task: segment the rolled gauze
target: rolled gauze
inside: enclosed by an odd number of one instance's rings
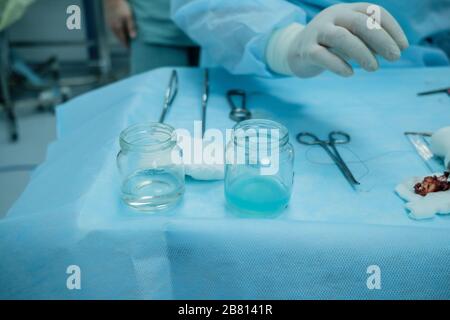
[[[431,143],[431,149],[434,155],[444,158],[445,166],[449,169],[450,161],[450,127],[444,127],[435,132],[432,136]]]
[[[185,173],[194,179],[199,180],[222,180],[224,177],[224,165],[212,164],[200,164],[202,165],[194,164],[189,165],[185,165]]]
[[[185,141],[179,145],[183,151],[183,160],[186,174],[192,178],[198,180],[220,180],[224,178],[224,155],[223,157],[224,147],[220,143],[214,146],[211,142],[206,141],[200,138],[194,138],[187,136],[184,137]]]

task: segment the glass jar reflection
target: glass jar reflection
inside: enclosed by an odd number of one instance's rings
[[[155,211],[165,209],[176,203],[184,193],[185,188],[184,181],[184,169],[181,159],[181,149],[177,146],[174,128],[165,124],[153,123],[134,125],[124,130],[120,136],[120,145],[121,149],[117,156],[117,165],[122,177],[122,199],[131,207],[144,211]]]

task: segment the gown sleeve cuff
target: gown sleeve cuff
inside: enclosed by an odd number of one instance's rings
[[[265,57],[266,63],[270,70],[281,75],[292,76],[293,74],[289,66],[288,59],[289,46],[297,35],[304,29],[304,25],[295,22],[286,27],[279,29],[275,30],[270,37],[265,51]]]

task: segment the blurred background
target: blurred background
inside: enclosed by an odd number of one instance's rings
[[[13,0],[0,0],[0,41],[1,71],[0,112],[0,217],[4,216],[9,208],[25,188],[32,170],[45,159],[47,145],[56,138],[54,108],[59,104],[76,96],[127,76],[129,72],[128,48],[122,46],[107,26],[102,0],[39,0],[35,1]],[[81,29],[67,29],[66,22],[69,16],[67,10],[72,4],[81,8]],[[9,7],[8,1],[16,2],[14,8]],[[7,12],[8,20],[3,16]]]

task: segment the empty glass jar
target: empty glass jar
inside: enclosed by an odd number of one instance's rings
[[[272,215],[280,212],[289,204],[293,182],[293,170],[294,152],[289,140],[288,130],[280,124],[269,120],[256,119],[240,122],[234,127],[232,136],[227,146],[226,155],[227,161],[225,175],[225,197],[229,206],[241,213],[252,215]]]
[[[184,169],[181,159],[181,149],[177,146],[174,128],[165,124],[153,123],[134,125],[124,130],[120,135],[120,145],[121,149],[117,156],[117,165],[122,177],[122,199],[130,206],[139,210],[148,211],[155,211],[165,209],[176,203],[184,193]]]

